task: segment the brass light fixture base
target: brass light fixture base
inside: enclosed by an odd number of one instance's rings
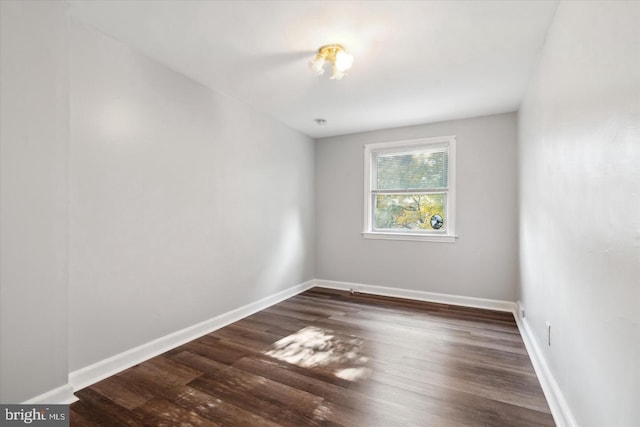
[[[341,44],[328,44],[321,46],[318,50],[318,55],[326,60],[326,61],[335,62],[338,52],[343,51],[344,53],[345,49]]]

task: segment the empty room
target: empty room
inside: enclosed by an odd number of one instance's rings
[[[410,1],[0,0],[0,424],[80,426],[497,426],[636,427],[640,425],[640,1]]]

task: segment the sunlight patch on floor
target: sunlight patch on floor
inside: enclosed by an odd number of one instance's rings
[[[338,334],[330,330],[310,326],[303,329],[278,341],[268,350],[264,354],[279,360],[305,368],[322,367],[331,371],[337,377],[351,381],[356,381],[370,377],[373,370],[365,366],[370,359],[363,355],[363,340],[356,337]]]

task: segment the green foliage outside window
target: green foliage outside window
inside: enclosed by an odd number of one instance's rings
[[[431,225],[431,216],[436,215],[446,218],[445,213],[446,199],[444,194],[377,194],[375,202],[375,229],[389,229],[434,230]],[[443,231],[446,229],[446,219],[444,224],[440,230]]]

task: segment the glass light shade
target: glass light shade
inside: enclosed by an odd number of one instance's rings
[[[341,44],[327,44],[319,48],[317,54],[310,64],[311,67],[316,74],[320,75],[324,74],[324,65],[328,62],[330,62],[332,66],[332,70],[331,79],[340,80],[346,75],[346,71],[351,68],[354,60],[353,56],[346,52]]]
[[[339,71],[343,72],[349,70],[352,66],[354,59],[352,55],[342,50],[337,52],[335,62],[335,66]]]
[[[324,70],[323,65],[324,67],[325,60],[322,56],[318,55],[312,60],[310,65],[311,65],[312,70],[318,75],[320,75],[324,74]]]
[[[343,71],[339,70],[335,64],[334,65],[332,70],[332,74],[330,78],[332,80],[340,80],[347,74]]]

